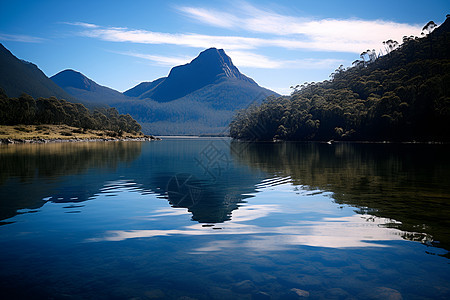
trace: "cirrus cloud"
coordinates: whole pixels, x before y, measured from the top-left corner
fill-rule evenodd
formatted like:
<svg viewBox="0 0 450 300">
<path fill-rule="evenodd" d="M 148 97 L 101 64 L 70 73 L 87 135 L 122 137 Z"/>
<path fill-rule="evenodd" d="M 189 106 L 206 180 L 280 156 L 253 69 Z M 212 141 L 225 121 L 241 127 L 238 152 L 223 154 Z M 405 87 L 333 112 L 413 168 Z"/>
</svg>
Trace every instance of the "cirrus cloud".
<svg viewBox="0 0 450 300">
<path fill-rule="evenodd" d="M 19 42 L 32 43 L 40 43 L 45 41 L 47 40 L 43 38 L 26 35 L 16 34 L 4 34 L 0 33 L 0 40 L 9 41 Z"/>
<path fill-rule="evenodd" d="M 392 39 L 401 41 L 403 36 L 419 35 L 421 31 L 421 25 L 400 23 L 383 20 L 339 19 L 321 19 L 294 17 L 258 8 L 245 2 L 239 2 L 239 9 L 234 10 L 235 14 L 228 13 L 221 10 L 198 7 L 177 7 L 178 11 L 184 15 L 199 22 L 212 26 L 244 31 L 273 36 L 281 36 L 285 39 L 270 40 L 268 44 L 293 49 L 309 49 L 321 51 L 336 51 L 360 53 L 366 49 L 378 49 L 383 40 Z"/>
<path fill-rule="evenodd" d="M 269 47 L 276 47 L 293 50 L 306 50 L 336 52 L 360 53 L 366 49 L 379 49 L 388 32 L 393 39 L 401 40 L 404 35 L 413 35 L 420 32 L 420 27 L 411 25 L 380 21 L 348 20 L 341 20 L 325 19 L 327 20 L 311 21 L 287 25 L 293 28 L 287 29 L 283 33 L 292 32 L 286 36 L 264 37 L 247 37 L 235 35 L 209 35 L 193 33 L 167 33 L 117 27 L 102 27 L 94 24 L 78 23 L 67 23 L 84 28 L 79 34 L 83 36 L 114 42 L 125 42 L 145 44 L 160 44 L 184 46 L 204 49 L 210 47 L 223 48 L 227 50 L 246 50 Z M 256 27 L 262 32 L 266 27 L 265 33 L 274 34 L 279 31 L 275 26 L 271 27 L 270 19 Z M 205 18 L 206 21 L 212 18 Z"/>
<path fill-rule="evenodd" d="M 327 69 L 332 68 L 338 65 L 343 62 L 343 60 L 337 59 L 310 59 L 312 58 L 290 60 L 280 59 L 275 59 L 262 55 L 246 51 L 228 51 L 228 53 L 232 59 L 235 65 L 242 67 L 261 68 L 268 69 L 295 69 L 299 68 L 304 69 Z"/>
<path fill-rule="evenodd" d="M 127 51 L 129 52 L 113 52 L 115 53 L 128 56 L 135 57 L 143 59 L 148 60 L 155 63 L 156 65 L 165 66 L 173 66 L 182 65 L 190 62 L 192 59 L 188 57 L 168 56 L 150 54 L 140 53 L 132 51 Z"/>
<path fill-rule="evenodd" d="M 234 36 L 215 36 L 190 33 L 186 34 L 177 34 L 156 32 L 144 30 L 138 30 L 125 28 L 109 27 L 97 28 L 80 32 L 80 35 L 93 38 L 97 38 L 102 40 L 116 42 L 126 42 L 146 44 L 163 44 L 183 46 L 198 48 L 207 48 L 211 47 L 231 49 L 253 49 L 264 44 L 264 39 Z"/>
</svg>

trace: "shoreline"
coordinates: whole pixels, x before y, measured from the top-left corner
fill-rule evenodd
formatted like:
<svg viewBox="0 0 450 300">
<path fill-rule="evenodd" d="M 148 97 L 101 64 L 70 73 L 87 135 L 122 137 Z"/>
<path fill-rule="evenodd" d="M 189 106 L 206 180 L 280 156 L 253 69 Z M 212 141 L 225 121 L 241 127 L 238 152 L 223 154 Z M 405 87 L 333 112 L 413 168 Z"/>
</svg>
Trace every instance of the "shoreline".
<svg viewBox="0 0 450 300">
<path fill-rule="evenodd" d="M 450 143 L 449 141 L 387 141 L 389 140 L 383 141 L 374 141 L 366 140 L 368 141 L 360 140 L 329 140 L 331 141 L 323 140 L 282 140 L 266 140 L 268 141 L 260 140 L 250 140 L 238 139 L 230 138 L 234 141 L 244 142 L 249 143 L 314 143 L 327 144 L 329 145 L 346 143 L 363 144 L 416 144 L 439 145 L 449 145 Z"/>
<path fill-rule="evenodd" d="M 21 144 L 37 144 L 54 143 L 77 142 L 95 142 L 118 141 L 146 141 L 161 140 L 161 139 L 152 135 L 145 135 L 140 132 L 117 132 L 109 130 L 102 130 L 86 129 L 70 126 L 64 124 L 56 125 L 51 124 L 29 125 L 20 125 L 0 125 L 0 145 Z"/>
<path fill-rule="evenodd" d="M 133 141 L 158 141 L 162 138 L 151 136 L 144 136 L 142 137 L 123 137 L 119 138 L 115 137 L 105 138 L 68 138 L 70 139 L 56 138 L 55 139 L 43 138 L 22 139 L 14 138 L 4 138 L 0 139 L 0 145 L 26 144 L 41 144 L 52 143 L 89 142 L 110 142 Z"/>
<path fill-rule="evenodd" d="M 10 139 L 6 138 L 4 139 L 0 139 L 0 145 L 5 145 L 28 144 L 36 144 L 59 143 L 68 143 L 91 142 L 112 142 L 135 141 L 157 141 L 161 140 L 161 138 L 150 136 L 146 136 L 144 137 L 136 137 L 132 138 L 128 137 L 120 138 L 83 138 L 61 139 L 47 139 L 43 138 L 27 139 Z"/>
</svg>

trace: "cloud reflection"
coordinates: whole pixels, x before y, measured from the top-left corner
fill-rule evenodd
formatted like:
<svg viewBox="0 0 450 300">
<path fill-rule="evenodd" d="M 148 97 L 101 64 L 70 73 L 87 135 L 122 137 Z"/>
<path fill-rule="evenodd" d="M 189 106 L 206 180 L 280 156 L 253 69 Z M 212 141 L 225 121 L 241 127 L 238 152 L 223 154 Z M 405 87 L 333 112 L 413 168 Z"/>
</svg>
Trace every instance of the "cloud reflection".
<svg viewBox="0 0 450 300">
<path fill-rule="evenodd" d="M 206 227 L 201 224 L 195 224 L 177 229 L 159 230 L 117 230 L 107 231 L 103 237 L 89 239 L 90 242 L 115 241 L 123 241 L 127 239 L 182 235 L 187 236 L 202 236 L 213 235 L 230 236 L 229 240 L 216 240 L 209 242 L 194 250 L 190 253 L 202 253 L 237 248 L 246 248 L 253 251 L 274 251 L 285 250 L 297 246 L 305 246 L 339 248 L 366 247 L 386 247 L 387 245 L 377 242 L 397 240 L 402 240 L 402 231 L 392 228 L 388 228 L 387 224 L 391 224 L 395 221 L 389 219 L 357 214 L 351 216 L 331 218 L 325 218 L 315 221 L 298 221 L 285 226 L 271 227 L 262 226 L 251 224 L 245 224 L 245 222 L 257 220 L 281 211 L 280 205 L 245 205 L 234 211 L 232 220 L 223 224 L 215 224 L 221 228 Z M 172 214 L 167 211 L 159 211 L 151 217 L 163 217 Z M 236 237 L 246 235 L 245 241 Z"/>
</svg>

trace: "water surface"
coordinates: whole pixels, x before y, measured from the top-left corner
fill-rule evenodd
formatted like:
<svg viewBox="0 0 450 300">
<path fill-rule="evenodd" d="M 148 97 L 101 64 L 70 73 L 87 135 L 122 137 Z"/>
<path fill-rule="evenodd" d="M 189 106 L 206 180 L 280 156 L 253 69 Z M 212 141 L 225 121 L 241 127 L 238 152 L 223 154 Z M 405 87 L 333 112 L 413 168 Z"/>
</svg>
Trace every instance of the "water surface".
<svg viewBox="0 0 450 300">
<path fill-rule="evenodd" d="M 232 142 L 226 139 L 166 139 L 160 142 L 120 142 L 1 146 L 0 154 L 0 288 L 8 298 L 50 299 L 295 299 L 301 295 L 321 299 L 448 299 L 450 295 L 449 235 L 450 191 L 449 147 L 442 145 L 385 144 L 255 143 Z"/>
</svg>

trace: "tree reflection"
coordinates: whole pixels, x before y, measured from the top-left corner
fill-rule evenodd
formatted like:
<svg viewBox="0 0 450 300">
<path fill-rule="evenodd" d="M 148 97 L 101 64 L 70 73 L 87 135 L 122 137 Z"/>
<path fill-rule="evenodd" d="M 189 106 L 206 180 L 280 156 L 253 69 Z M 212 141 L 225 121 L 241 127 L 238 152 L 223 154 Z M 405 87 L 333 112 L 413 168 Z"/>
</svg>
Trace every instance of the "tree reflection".
<svg viewBox="0 0 450 300">
<path fill-rule="evenodd" d="M 231 152 L 239 162 L 271 174 L 281 174 L 291 177 L 294 184 L 333 192 L 333 198 L 336 203 L 350 205 L 357 208 L 356 213 L 368 214 L 397 220 L 401 222 L 391 225 L 406 232 L 403 237 L 409 240 L 419 240 L 424 243 L 450 249 L 450 219 L 450 168 L 449 149 L 449 145 L 340 143 L 331 145 L 318 143 L 260 143 L 248 144 L 235 142 L 231 145 L 237 150 Z M 434 241 L 430 240 L 431 235 Z"/>
<path fill-rule="evenodd" d="M 30 144 L 9 146 L 2 146 L 0 150 L 0 220 L 14 216 L 18 210 L 26 208 L 31 209 L 40 207 L 47 201 L 41 200 L 47 198 L 54 202 L 80 202 L 88 199 L 98 192 L 104 182 L 103 180 L 91 180 L 85 179 L 80 182 L 76 182 L 79 188 L 64 189 L 61 177 L 84 173 L 90 169 L 97 169 L 114 170 L 119 163 L 129 163 L 138 157 L 141 152 L 141 142 L 100 142 L 98 143 L 58 143 L 43 145 Z"/>
</svg>

